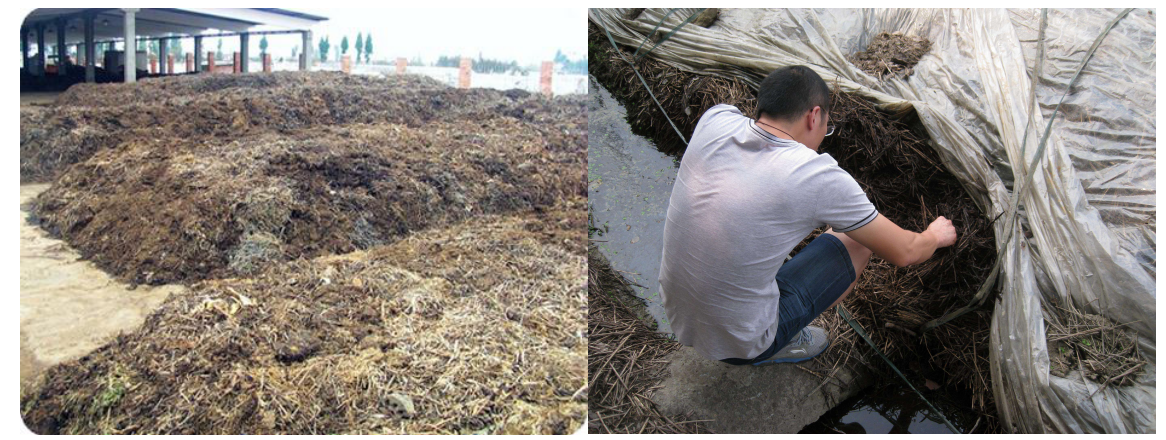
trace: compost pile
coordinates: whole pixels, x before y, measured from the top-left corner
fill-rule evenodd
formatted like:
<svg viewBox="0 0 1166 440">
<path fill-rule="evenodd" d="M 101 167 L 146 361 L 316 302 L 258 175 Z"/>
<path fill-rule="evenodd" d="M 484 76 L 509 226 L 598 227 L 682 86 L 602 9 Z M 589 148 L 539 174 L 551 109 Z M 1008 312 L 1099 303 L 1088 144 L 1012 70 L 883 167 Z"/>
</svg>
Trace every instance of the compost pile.
<svg viewBox="0 0 1166 440">
<path fill-rule="evenodd" d="M 975 409 L 994 420 L 995 414 L 988 364 L 989 309 L 964 315 L 926 334 L 918 334 L 920 326 L 970 302 L 991 268 L 995 252 L 990 220 L 985 218 L 954 177 L 947 173 L 912 115 L 894 120 L 858 97 L 834 93 L 831 117 L 839 131 L 824 142 L 820 151 L 829 154 L 860 183 L 880 213 L 907 230 L 922 231 L 938 215 L 946 216 L 955 224 L 959 238 L 956 246 L 938 251 L 927 263 L 901 269 L 875 257 L 844 305 L 870 335 L 878 347 L 894 361 L 918 360 L 920 373 L 930 377 L 943 373 L 938 382 L 961 389 L 971 389 Z M 689 138 L 705 109 L 724 102 L 739 107 L 745 115 L 754 115 L 756 91 L 739 81 L 688 73 L 646 57 L 635 63 L 672 121 Z M 593 75 L 625 103 L 633 130 L 654 140 L 662 151 L 682 155 L 685 146 L 628 64 L 614 50 L 594 24 L 589 31 Z M 830 349 L 813 363 L 825 380 L 831 380 L 830 371 L 854 357 L 879 370 L 888 372 L 860 338 L 831 310 L 814 324 L 828 328 L 833 339 Z M 629 59 L 633 48 L 621 48 Z"/>
<path fill-rule="evenodd" d="M 333 127 L 340 118 L 293 119 L 310 127 L 288 130 L 253 130 L 238 136 L 201 135 L 150 128 L 113 130 L 84 125 L 76 129 L 78 145 L 88 145 L 92 156 L 69 167 L 37 201 L 33 211 L 43 227 L 66 240 L 86 257 L 114 275 L 134 283 L 157 284 L 252 274 L 267 263 L 351 251 L 391 242 L 412 231 L 448 224 L 477 215 L 543 209 L 567 198 L 585 197 L 586 111 L 581 99 L 561 97 L 549 102 L 525 95 L 516 101 L 503 92 L 484 90 L 459 91 L 439 86 L 432 91 L 406 90 L 403 98 L 413 104 L 399 105 L 379 122 L 366 122 L 372 117 Z M 426 123 L 417 117 L 452 102 L 462 102 L 455 107 L 483 115 L 450 113 Z M 218 108 L 195 97 L 184 107 L 195 113 L 217 114 Z M 221 75 L 208 75 L 211 86 L 186 85 L 183 90 L 223 89 Z M 320 87 L 333 89 L 356 80 L 343 78 Z M 492 113 L 488 109 L 505 105 L 519 113 Z M 116 137 L 122 139 L 114 148 L 100 142 Z M 302 91 L 316 87 L 287 79 Z M 358 87 L 343 95 L 369 92 Z M 418 80 L 418 87 L 431 87 L 427 80 Z M 284 90 L 284 85 L 261 90 Z M 486 102 L 471 101 L 478 95 Z"/>
<path fill-rule="evenodd" d="M 110 273 L 132 283 L 190 283 L 189 292 L 172 296 L 137 330 L 78 360 L 50 368 L 22 398 L 22 415 L 32 429 L 46 433 L 573 433 L 584 420 L 587 400 L 584 311 L 586 106 L 582 97 L 547 98 L 519 91 L 455 90 L 422 78 L 363 79 L 334 73 L 295 73 L 283 75 L 204 75 L 143 81 L 137 85 L 82 88 L 41 112 L 22 112 L 22 173 L 53 180 L 53 186 L 37 198 L 31 211 L 36 220 Z M 159 89 L 161 104 L 116 99 L 141 94 L 135 87 Z"/>
<path fill-rule="evenodd" d="M 872 258 L 856 288 L 844 305 L 872 337 L 881 350 L 895 360 L 925 356 L 929 367 L 943 373 L 944 383 L 972 389 L 976 409 L 994 416 L 988 359 L 988 343 L 991 308 L 969 313 L 924 334 L 917 333 L 922 325 L 970 303 L 991 269 L 996 254 L 991 223 L 968 196 L 956 179 L 943 169 L 936 153 L 927 145 L 923 134 L 878 112 L 870 103 L 852 95 L 835 93 L 831 110 L 838 132 L 825 140 L 819 150 L 833 157 L 857 180 L 880 213 L 906 230 L 923 231 L 938 215 L 950 219 L 958 232 L 955 246 L 938 250 L 928 261 L 901 269 L 879 258 Z"/>
<path fill-rule="evenodd" d="M 80 360 L 53 367 L 22 400 L 24 422 L 37 433 L 197 433 L 201 434 L 338 433 L 571 433 L 580 426 L 587 407 L 585 301 L 586 264 L 581 253 L 568 251 L 547 239 L 553 235 L 583 235 L 575 225 L 548 235 L 557 226 L 534 214 L 508 217 L 485 216 L 454 226 L 422 232 L 389 246 L 272 266 L 253 278 L 204 281 L 167 300 L 136 333 L 125 335 Z"/>
<path fill-rule="evenodd" d="M 498 118 L 481 122 L 435 122 L 418 129 L 396 124 L 330 126 L 291 135 L 270 133 L 231 141 L 219 138 L 186 140 L 173 138 L 135 140 L 97 154 L 64 173 L 48 191 L 38 197 L 34 211 L 43 227 L 64 239 L 106 271 L 134 283 L 171 283 L 250 274 L 268 262 L 352 251 L 392 241 L 412 231 L 452 223 L 475 215 L 541 209 L 567 197 L 584 197 L 582 145 L 571 150 L 515 119 Z"/>
<path fill-rule="evenodd" d="M 889 77 L 904 79 L 914 73 L 913 68 L 923 56 L 927 54 L 930 50 L 932 43 L 925 38 L 909 36 L 898 33 L 892 33 L 882 32 L 874 37 L 869 44 L 866 51 L 855 53 L 848 57 L 853 64 L 865 72 L 881 80 Z"/>
<path fill-rule="evenodd" d="M 148 79 L 128 84 L 121 82 L 101 85 L 84 83 L 75 85 L 57 97 L 56 104 L 63 106 L 100 107 L 127 105 L 138 103 L 167 101 L 176 97 L 188 97 L 231 89 L 240 92 L 246 90 L 256 91 L 269 88 L 310 85 L 320 78 L 329 77 L 329 82 L 341 86 L 354 86 L 365 82 L 367 78 L 348 76 L 336 76 L 329 73 L 277 72 L 271 74 L 257 75 L 191 75 L 169 76 L 164 79 Z M 410 77 L 409 81 L 422 88 L 435 89 L 444 88 L 440 83 L 427 77 Z"/>
<path fill-rule="evenodd" d="M 161 137 L 194 138 L 218 137 L 232 139 L 270 131 L 284 133 L 326 125 L 361 123 L 393 123 L 417 127 L 432 121 L 478 121 L 502 117 L 518 119 L 550 131 L 564 124 L 583 124 L 586 113 L 582 99 L 575 97 L 561 97 L 551 100 L 520 90 L 500 91 L 484 89 L 456 90 L 428 78 L 409 75 L 392 78 L 357 77 L 333 72 L 288 72 L 266 75 L 199 75 L 145 80 L 133 85 L 83 85 L 80 90 L 62 95 L 53 107 L 21 111 L 21 182 L 49 182 L 73 164 L 84 160 L 101 149 L 114 148 L 124 142 Z"/>
</svg>

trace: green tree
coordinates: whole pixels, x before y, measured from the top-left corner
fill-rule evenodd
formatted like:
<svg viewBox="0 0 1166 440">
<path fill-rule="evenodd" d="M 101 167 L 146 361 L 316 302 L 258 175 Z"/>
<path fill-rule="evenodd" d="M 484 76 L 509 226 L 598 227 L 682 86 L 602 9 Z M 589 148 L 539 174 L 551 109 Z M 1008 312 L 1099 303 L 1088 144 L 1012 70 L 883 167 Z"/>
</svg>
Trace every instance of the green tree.
<svg viewBox="0 0 1166 440">
<path fill-rule="evenodd" d="M 298 60 L 299 58 L 299 47 L 300 46 L 296 45 L 292 48 L 291 54 L 291 58 L 294 60 Z"/>
<path fill-rule="evenodd" d="M 479 73 L 504 73 L 512 71 L 522 70 L 516 61 L 507 62 L 502 60 L 490 59 L 486 59 L 479 53 L 479 58 L 472 63 L 472 71 Z M 456 55 L 454 56 L 440 56 L 434 65 L 438 67 L 460 67 L 461 56 Z"/>
<path fill-rule="evenodd" d="M 340 44 L 341 51 L 341 55 L 346 55 L 347 51 L 349 48 L 349 44 L 347 36 L 344 36 Z"/>
<path fill-rule="evenodd" d="M 366 36 L 364 43 L 364 52 L 365 62 L 367 65 L 370 61 L 371 54 L 373 51 L 373 46 L 371 33 Z"/>
<path fill-rule="evenodd" d="M 268 42 L 266 36 L 264 35 L 261 39 L 259 45 L 260 50 L 261 48 L 261 55 L 265 55 L 268 47 Z"/>
<path fill-rule="evenodd" d="M 223 55 L 222 43 L 222 39 L 220 37 L 217 41 L 217 47 L 215 55 L 216 60 L 217 59 L 222 59 Z"/>
<path fill-rule="evenodd" d="M 559 50 L 557 50 L 554 59 L 554 63 L 562 65 L 565 72 L 579 74 L 587 74 L 587 58 L 585 57 L 577 61 L 573 61 Z"/>
<path fill-rule="evenodd" d="M 320 55 L 320 62 L 326 62 L 327 60 L 328 53 L 330 46 L 330 44 L 327 37 L 320 37 L 319 43 L 318 47 Z"/>
<path fill-rule="evenodd" d="M 356 44 L 355 49 L 357 53 L 356 61 L 359 63 L 360 59 L 362 55 L 361 55 L 364 49 L 364 46 L 362 34 L 358 32 L 358 36 L 357 36 L 355 44 Z"/>
</svg>

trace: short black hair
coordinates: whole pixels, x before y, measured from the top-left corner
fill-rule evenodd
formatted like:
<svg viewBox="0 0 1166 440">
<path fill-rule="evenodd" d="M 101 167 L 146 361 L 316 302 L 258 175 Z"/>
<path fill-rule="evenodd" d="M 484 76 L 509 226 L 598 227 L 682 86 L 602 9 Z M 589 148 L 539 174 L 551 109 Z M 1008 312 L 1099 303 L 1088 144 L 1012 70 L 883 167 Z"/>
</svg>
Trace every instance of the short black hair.
<svg viewBox="0 0 1166 440">
<path fill-rule="evenodd" d="M 774 119 L 786 121 L 794 120 L 817 106 L 821 107 L 824 113 L 829 112 L 830 106 L 830 89 L 824 80 L 810 68 L 803 66 L 798 65 L 779 68 L 770 73 L 761 84 L 758 92 L 756 118 L 766 115 Z"/>
</svg>

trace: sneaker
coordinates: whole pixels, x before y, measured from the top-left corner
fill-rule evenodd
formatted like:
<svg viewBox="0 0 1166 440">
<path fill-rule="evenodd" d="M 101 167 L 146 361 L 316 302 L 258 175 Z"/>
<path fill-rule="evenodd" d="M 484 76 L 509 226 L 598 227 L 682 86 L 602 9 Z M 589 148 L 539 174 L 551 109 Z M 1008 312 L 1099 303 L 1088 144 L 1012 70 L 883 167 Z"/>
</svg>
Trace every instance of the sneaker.
<svg viewBox="0 0 1166 440">
<path fill-rule="evenodd" d="M 760 365 L 770 363 L 788 363 L 806 361 L 824 352 L 829 345 L 829 341 L 825 330 L 821 328 L 812 326 L 807 326 L 801 330 L 798 336 L 789 342 L 786 346 L 779 350 L 772 356 L 766 359 L 753 363 L 753 365 Z"/>
</svg>

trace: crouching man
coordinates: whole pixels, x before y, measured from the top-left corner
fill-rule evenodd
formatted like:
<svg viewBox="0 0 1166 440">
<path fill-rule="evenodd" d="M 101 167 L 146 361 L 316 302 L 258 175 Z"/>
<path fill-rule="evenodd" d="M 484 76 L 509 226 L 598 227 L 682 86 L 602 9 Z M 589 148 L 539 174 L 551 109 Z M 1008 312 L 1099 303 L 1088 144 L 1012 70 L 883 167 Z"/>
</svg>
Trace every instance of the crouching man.
<svg viewBox="0 0 1166 440">
<path fill-rule="evenodd" d="M 829 155 L 817 151 L 825 136 L 831 136 L 829 87 L 814 71 L 800 65 L 776 69 L 760 85 L 756 120 L 744 116 L 737 108 L 723 104 L 711 108 L 702 115 L 680 164 L 667 211 L 659 279 L 666 314 L 679 341 L 705 357 L 737 365 L 804 361 L 824 352 L 829 342 L 826 331 L 808 324 L 827 309 L 840 303 L 853 289 L 873 253 L 900 267 L 927 261 L 938 248 L 954 245 L 957 233 L 949 220 L 939 216 L 922 234 L 903 230 L 878 212 L 854 179 Z M 820 226 L 831 227 L 789 261 L 785 260 L 794 247 Z"/>
</svg>

